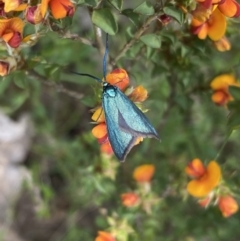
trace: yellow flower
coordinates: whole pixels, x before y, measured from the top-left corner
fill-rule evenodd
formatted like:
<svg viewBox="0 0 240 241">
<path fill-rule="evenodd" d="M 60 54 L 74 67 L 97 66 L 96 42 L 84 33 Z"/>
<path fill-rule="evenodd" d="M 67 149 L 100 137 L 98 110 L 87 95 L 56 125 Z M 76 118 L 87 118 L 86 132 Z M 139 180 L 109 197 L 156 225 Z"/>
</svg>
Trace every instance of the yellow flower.
<svg viewBox="0 0 240 241">
<path fill-rule="evenodd" d="M 135 169 L 133 173 L 133 178 L 138 182 L 150 182 L 155 171 L 155 169 L 154 165 L 146 164 L 144 165 L 139 166 L 136 168 Z"/>
<path fill-rule="evenodd" d="M 197 197 L 204 197 L 208 195 L 220 182 L 221 178 L 221 170 L 217 162 L 213 160 L 208 165 L 202 175 L 195 179 L 189 182 L 187 186 L 187 190 L 190 195 Z"/>
<path fill-rule="evenodd" d="M 192 33 L 197 35 L 199 39 L 204 39 L 208 36 L 211 40 L 216 41 L 220 40 L 225 34 L 227 24 L 225 16 L 216 8 L 211 14 L 208 18 L 208 13 L 206 13 L 206 15 L 199 17 L 200 13 L 195 17 L 193 12 L 193 17 L 191 25 L 192 27 L 191 29 Z"/>
<path fill-rule="evenodd" d="M 228 74 L 224 74 L 218 76 L 213 79 L 210 85 L 211 89 L 215 92 L 212 95 L 212 100 L 215 104 L 220 105 L 224 105 L 226 104 L 233 99 L 228 90 L 228 87 L 231 86 L 239 86 L 240 88 L 240 83 L 238 83 L 233 75 Z"/>
</svg>

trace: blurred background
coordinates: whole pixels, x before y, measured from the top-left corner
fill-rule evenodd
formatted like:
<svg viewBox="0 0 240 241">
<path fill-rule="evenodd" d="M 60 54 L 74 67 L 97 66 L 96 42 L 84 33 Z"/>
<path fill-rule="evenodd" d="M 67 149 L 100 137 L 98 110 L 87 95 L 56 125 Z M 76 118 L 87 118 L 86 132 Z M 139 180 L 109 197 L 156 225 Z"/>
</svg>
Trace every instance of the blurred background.
<svg viewBox="0 0 240 241">
<path fill-rule="evenodd" d="M 138 15 L 139 26 L 113 7 L 109 1 L 103 1 L 101 6 L 112 10 L 118 25 L 118 33 L 109 36 L 109 71 L 117 67 L 126 69 L 132 86 L 144 85 L 148 92 L 148 98 L 144 103 L 148 117 L 160 136 L 161 142 L 154 139 L 146 139 L 140 144 L 133 148 L 124 163 L 120 163 L 115 157 L 102 154 L 98 143 L 91 133 L 93 127 L 90 110 L 101 103 L 102 86 L 94 80 L 72 74 L 71 71 L 88 73 L 102 79 L 102 68 L 103 50 L 105 45 L 105 33 L 92 24 L 91 15 L 95 1 L 81 1 L 76 9 L 74 16 L 56 24 L 56 28 L 42 36 L 34 46 L 22 49 L 22 56 L 27 64 L 27 68 L 20 69 L 3 78 L 0 82 L 0 187 L 1 193 L 0 202 L 1 240 L 16 241 L 58 241 L 94 240 L 99 230 L 106 230 L 113 225 L 123 236 L 116 240 L 213 241 L 240 241 L 239 212 L 226 220 L 216 207 L 205 209 L 199 206 L 194 198 L 188 195 L 186 189 L 188 178 L 183 170 L 193 158 L 199 158 L 206 164 L 212 160 L 217 160 L 222 169 L 223 177 L 238 199 L 240 181 L 239 176 L 239 157 L 240 134 L 239 129 L 232 131 L 232 125 L 228 126 L 229 110 L 226 106 L 217 106 L 211 99 L 210 83 L 214 77 L 223 73 L 232 74 L 239 78 L 239 62 L 240 52 L 238 19 L 229 19 L 227 35 L 231 44 L 231 50 L 224 52 L 217 51 L 209 39 L 200 40 L 189 31 L 189 23 L 187 13 L 181 24 L 173 18 L 166 26 L 156 19 L 143 33 L 157 33 L 161 38 L 161 46 L 152 48 L 138 40 L 119 59 L 115 59 L 127 42 L 129 42 L 149 16 Z M 151 183 L 151 191 L 159 201 L 151 205 L 151 213 L 137 208 L 129 209 L 122 205 L 121 194 L 136 189 L 137 185 L 132 176 L 133 170 L 141 164 L 152 164 L 156 168 Z M 136 9 L 143 1 L 123 1 L 122 9 Z M 125 220 L 125 226 L 117 225 L 118 220 Z M 187 3 L 174 3 L 176 7 Z M 146 1 L 154 6 L 155 1 Z M 89 40 L 87 44 L 81 38 Z"/>
</svg>

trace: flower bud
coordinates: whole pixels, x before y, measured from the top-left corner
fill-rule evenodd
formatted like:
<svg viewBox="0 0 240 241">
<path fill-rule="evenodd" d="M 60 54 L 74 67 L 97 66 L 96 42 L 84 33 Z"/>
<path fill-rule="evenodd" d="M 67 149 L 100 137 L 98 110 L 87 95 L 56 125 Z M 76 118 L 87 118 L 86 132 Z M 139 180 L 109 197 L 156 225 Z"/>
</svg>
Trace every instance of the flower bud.
<svg viewBox="0 0 240 241">
<path fill-rule="evenodd" d="M 30 23 L 35 25 L 36 24 L 40 23 L 40 21 L 41 23 L 43 19 L 40 9 L 40 4 L 36 5 L 38 6 L 30 6 L 26 8 L 25 15 L 26 20 Z"/>
<path fill-rule="evenodd" d="M 236 201 L 232 196 L 228 195 L 227 196 L 223 196 L 219 198 L 218 206 L 220 210 L 221 211 L 223 216 L 227 218 L 228 217 L 232 215 L 238 211 L 239 207 L 238 208 L 238 203 Z"/>
<path fill-rule="evenodd" d="M 214 45 L 218 51 L 222 52 L 229 51 L 231 49 L 231 45 L 226 37 L 224 37 L 219 40 L 214 42 Z"/>
<path fill-rule="evenodd" d="M 5 76 L 9 74 L 11 72 L 16 69 L 17 65 L 17 63 L 15 59 L 16 58 L 11 57 L 7 57 L 5 58 L 1 58 L 0 61 L 0 76 Z"/>
</svg>

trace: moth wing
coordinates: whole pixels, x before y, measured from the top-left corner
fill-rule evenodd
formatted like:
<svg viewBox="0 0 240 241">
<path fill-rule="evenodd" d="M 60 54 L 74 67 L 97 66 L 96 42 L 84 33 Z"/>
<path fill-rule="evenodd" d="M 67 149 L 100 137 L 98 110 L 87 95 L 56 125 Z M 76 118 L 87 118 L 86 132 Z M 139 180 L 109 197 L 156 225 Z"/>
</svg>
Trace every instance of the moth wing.
<svg viewBox="0 0 240 241">
<path fill-rule="evenodd" d="M 134 136 L 149 137 L 153 137 L 159 139 L 158 135 L 156 131 L 148 119 L 136 105 L 124 94 L 118 89 L 117 88 L 116 93 L 115 99 L 118 109 L 118 124 L 121 130 L 126 132 Z"/>
<path fill-rule="evenodd" d="M 105 115 L 105 117 L 107 128 L 108 136 L 112 149 L 116 156 L 120 161 L 124 161 L 127 155 L 135 144 L 136 142 L 137 137 L 132 135 L 132 134 L 121 130 L 121 129 L 118 123 L 119 115 L 119 107 L 117 105 L 115 98 L 109 97 L 107 95 L 103 95 L 103 100 L 102 102 Z"/>
</svg>

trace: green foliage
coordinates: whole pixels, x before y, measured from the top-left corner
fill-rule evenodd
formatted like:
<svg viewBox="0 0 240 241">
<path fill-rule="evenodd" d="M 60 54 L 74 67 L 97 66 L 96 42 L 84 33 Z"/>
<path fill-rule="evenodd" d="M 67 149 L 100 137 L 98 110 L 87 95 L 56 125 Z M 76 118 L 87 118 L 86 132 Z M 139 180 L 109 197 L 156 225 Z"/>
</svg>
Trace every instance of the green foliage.
<svg viewBox="0 0 240 241">
<path fill-rule="evenodd" d="M 92 16 L 92 21 L 95 25 L 99 27 L 107 33 L 111 35 L 113 35 L 117 33 L 118 29 L 118 27 L 115 19 L 113 14 L 112 13 L 109 9 L 96 9 L 98 10 L 94 10 Z"/>
</svg>

